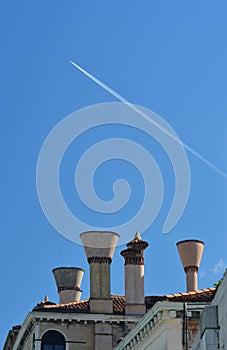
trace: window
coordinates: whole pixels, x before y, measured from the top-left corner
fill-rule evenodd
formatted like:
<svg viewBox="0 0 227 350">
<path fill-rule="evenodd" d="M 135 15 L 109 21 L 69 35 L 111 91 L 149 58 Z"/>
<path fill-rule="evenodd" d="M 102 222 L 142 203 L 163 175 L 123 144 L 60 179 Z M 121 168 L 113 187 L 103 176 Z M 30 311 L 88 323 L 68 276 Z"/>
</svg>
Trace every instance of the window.
<svg viewBox="0 0 227 350">
<path fill-rule="evenodd" d="M 65 350 L 65 340 L 64 336 L 60 333 L 56 331 L 51 331 L 53 330 L 49 331 L 48 331 L 43 335 L 42 340 L 41 350 Z"/>
</svg>

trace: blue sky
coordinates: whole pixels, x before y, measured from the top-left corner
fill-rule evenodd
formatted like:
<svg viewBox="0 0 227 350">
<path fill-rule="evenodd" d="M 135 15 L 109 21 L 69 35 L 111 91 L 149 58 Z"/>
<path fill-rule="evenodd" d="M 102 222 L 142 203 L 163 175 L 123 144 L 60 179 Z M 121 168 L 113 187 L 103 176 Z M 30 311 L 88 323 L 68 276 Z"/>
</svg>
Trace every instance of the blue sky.
<svg viewBox="0 0 227 350">
<path fill-rule="evenodd" d="M 1 96 L 2 100 L 1 171 L 1 197 L 2 201 L 1 236 L 1 294 L 0 341 L 2 344 L 10 327 L 23 321 L 28 311 L 47 294 L 50 300 L 57 302 L 58 299 L 51 269 L 58 266 L 78 266 L 86 269 L 82 287 L 84 299 L 89 296 L 89 270 L 82 247 L 65 239 L 50 226 L 41 209 L 36 192 L 36 167 L 38 156 L 44 140 L 57 123 L 74 111 L 93 104 L 117 100 L 74 68 L 68 60 L 75 61 L 133 103 L 143 106 L 157 113 L 170 124 L 183 142 L 187 144 L 227 174 L 226 154 L 227 144 L 226 132 L 227 128 L 227 68 L 227 29 L 226 22 L 227 4 L 223 1 L 155 1 L 134 2 L 126 0 L 110 2 L 98 1 L 94 3 L 83 1 L 45 1 L 33 2 L 29 1 L 9 2 L 1 6 Z M 227 180 L 187 151 L 191 172 L 191 190 L 187 207 L 177 226 L 167 235 L 162 234 L 162 227 L 169 209 L 174 191 L 174 178 L 171 166 L 166 155 L 154 141 L 150 139 L 149 150 L 160 166 L 163 176 L 165 190 L 162 208 L 154 223 L 142 236 L 150 243 L 145 254 L 145 287 L 147 295 L 173 293 L 185 290 L 185 276 L 177 254 L 176 242 L 182 239 L 195 238 L 203 240 L 206 244 L 200 270 L 199 284 L 201 288 L 209 287 L 222 276 L 227 262 L 226 249 L 226 216 Z M 134 190 L 131 204 L 132 212 L 141 200 L 142 184 L 140 176 L 133 167 L 121 163 L 110 165 L 109 172 L 124 173 Z M 112 265 L 112 294 L 123 294 L 123 260 L 120 255 L 121 247 L 117 247 Z M 73 211 L 72 182 L 72 167 L 70 161 L 74 156 L 72 152 L 66 155 L 61 180 L 64 193 Z M 108 186 L 102 186 L 106 177 L 97 171 L 95 186 L 100 195 L 108 199 L 110 194 Z M 146 145 L 145 137 L 134 130 L 119 129 L 116 133 Z M 90 137 L 95 141 L 100 131 L 96 130 Z M 112 135 L 111 129 L 100 132 Z M 85 133 L 83 143 L 87 143 Z"/>
</svg>

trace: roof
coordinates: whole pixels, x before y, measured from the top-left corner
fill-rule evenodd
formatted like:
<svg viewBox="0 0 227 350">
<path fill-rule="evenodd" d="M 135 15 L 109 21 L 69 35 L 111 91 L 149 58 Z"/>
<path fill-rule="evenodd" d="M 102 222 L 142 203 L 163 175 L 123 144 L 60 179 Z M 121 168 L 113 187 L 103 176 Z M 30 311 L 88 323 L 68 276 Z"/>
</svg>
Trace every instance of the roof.
<svg viewBox="0 0 227 350">
<path fill-rule="evenodd" d="M 157 301 L 182 302 L 211 302 L 213 299 L 216 288 L 208 288 L 206 289 L 205 289 L 194 291 L 180 293 L 167 295 L 163 296 L 149 296 L 145 297 L 146 306 L 148 311 Z"/>
<path fill-rule="evenodd" d="M 145 296 L 145 302 L 147 311 L 152 308 L 155 303 L 159 301 L 180 302 L 211 302 L 214 296 L 216 288 L 208 288 L 205 289 L 189 292 L 159 296 Z M 80 300 L 82 301 L 68 303 L 64 304 L 56 304 L 49 301 L 45 302 L 41 302 L 36 305 L 33 309 L 33 311 L 43 312 L 82 313 L 89 313 L 89 300 Z M 125 310 L 125 297 L 118 295 L 111 296 L 113 303 L 113 314 L 124 314 Z"/>
<path fill-rule="evenodd" d="M 9 331 L 4 345 L 3 350 L 6 349 L 12 349 L 16 339 L 19 331 L 21 327 L 21 325 L 15 325 L 17 326 L 13 326 L 11 330 Z"/>
</svg>

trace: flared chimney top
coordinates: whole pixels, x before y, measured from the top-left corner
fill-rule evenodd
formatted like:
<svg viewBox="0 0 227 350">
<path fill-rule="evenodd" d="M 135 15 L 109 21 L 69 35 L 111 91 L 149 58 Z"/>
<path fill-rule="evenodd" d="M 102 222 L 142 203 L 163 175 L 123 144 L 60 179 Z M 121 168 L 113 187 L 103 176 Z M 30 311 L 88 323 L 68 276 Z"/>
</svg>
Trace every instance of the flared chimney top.
<svg viewBox="0 0 227 350">
<path fill-rule="evenodd" d="M 58 289 L 59 297 L 59 302 L 62 303 L 67 303 L 77 301 L 79 301 L 81 296 L 82 292 L 80 289 L 81 284 L 84 273 L 84 270 L 80 268 L 74 267 L 60 267 L 52 270 L 56 283 Z"/>
<path fill-rule="evenodd" d="M 184 240 L 177 243 L 177 246 L 181 261 L 184 268 L 184 269 L 190 266 L 194 266 L 199 268 L 204 248 L 204 242 L 203 242 L 199 240 L 191 239 L 193 240 Z"/>
<path fill-rule="evenodd" d="M 198 271 L 200 264 L 203 252 L 204 246 L 204 242 L 197 240 L 191 239 L 193 240 L 186 240 L 178 242 L 177 245 L 178 250 L 183 267 L 185 271 L 186 275 L 187 292 L 192 291 L 198 290 Z"/>
<path fill-rule="evenodd" d="M 82 241 L 85 251 L 87 259 L 94 257 L 104 257 L 112 259 L 114 252 L 119 236 L 118 234 L 113 232 L 107 231 L 89 231 L 80 234 L 80 237 Z"/>
</svg>

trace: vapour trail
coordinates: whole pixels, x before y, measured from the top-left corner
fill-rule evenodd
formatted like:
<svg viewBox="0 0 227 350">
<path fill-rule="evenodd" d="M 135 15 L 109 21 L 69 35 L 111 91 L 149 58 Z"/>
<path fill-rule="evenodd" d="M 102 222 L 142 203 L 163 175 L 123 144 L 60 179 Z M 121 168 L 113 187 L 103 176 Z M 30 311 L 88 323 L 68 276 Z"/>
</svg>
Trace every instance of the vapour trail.
<svg viewBox="0 0 227 350">
<path fill-rule="evenodd" d="M 187 150 L 197 158 L 207 165 L 222 176 L 226 178 L 227 180 L 227 174 L 218 168 L 208 160 L 197 152 L 192 148 L 188 145 L 182 142 L 177 138 L 160 125 L 154 121 L 150 118 L 138 108 L 129 101 L 114 90 L 105 84 L 87 71 L 71 60 L 70 59 L 70 63 L 80 71 L 88 77 L 95 82 L 105 90 L 120 101 L 127 105 L 128 107 L 136 112 L 151 123 L 158 128 L 164 133 L 175 141 L 182 144 L 186 150 Z"/>
</svg>

